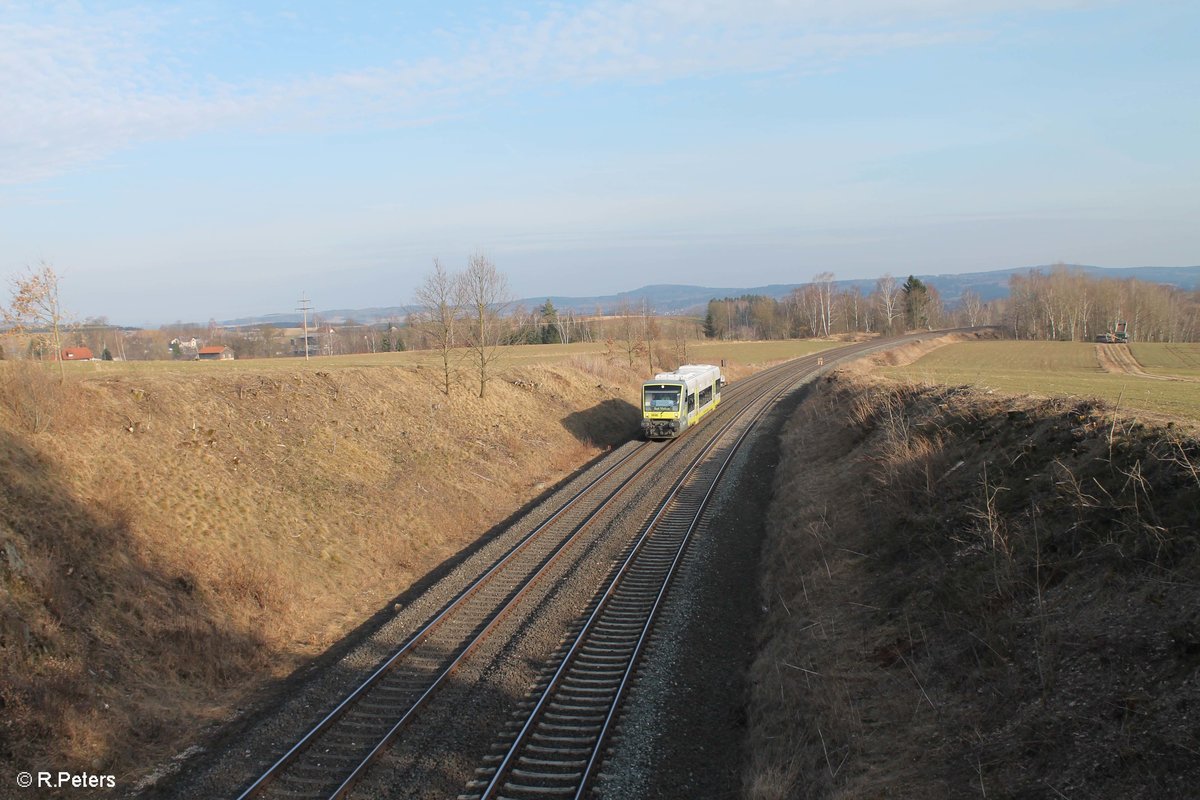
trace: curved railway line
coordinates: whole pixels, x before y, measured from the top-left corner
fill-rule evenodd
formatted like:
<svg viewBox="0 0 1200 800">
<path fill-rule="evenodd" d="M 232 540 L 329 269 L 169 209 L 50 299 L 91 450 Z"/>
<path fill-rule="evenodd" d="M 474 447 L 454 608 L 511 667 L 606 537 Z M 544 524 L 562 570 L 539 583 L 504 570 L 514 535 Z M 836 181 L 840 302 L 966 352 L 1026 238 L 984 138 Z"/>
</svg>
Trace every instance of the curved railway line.
<svg viewBox="0 0 1200 800">
<path fill-rule="evenodd" d="M 825 363 L 833 363 L 904 340 L 849 345 L 772 367 L 726 388 L 718 412 L 676 443 L 644 442 L 616 460 L 512 546 L 425 623 L 236 798 L 332 799 L 344 797 L 422 708 L 539 582 L 565 561 L 583 559 L 629 495 L 665 469 L 679 475 L 640 532 L 623 546 L 625 552 L 554 657 L 526 703 L 470 786 L 465 797 L 582 797 L 603 760 L 604 748 L 648 634 L 688 542 L 702 521 L 704 509 L 722 474 L 754 424 L 781 397 Z"/>
<path fill-rule="evenodd" d="M 784 379 L 781 389 L 761 393 L 745 410 L 724 424 L 689 464 L 635 542 L 571 642 L 562 653 L 557 668 L 542 686 L 524 721 L 496 765 L 483 767 L 480 772 L 491 777 L 472 782 L 479 794 L 463 794 L 463 798 L 529 798 L 555 796 L 581 798 L 601 759 L 603 746 L 655 618 L 690 539 L 699 527 L 704 509 L 750 428 L 793 383 Z"/>
</svg>

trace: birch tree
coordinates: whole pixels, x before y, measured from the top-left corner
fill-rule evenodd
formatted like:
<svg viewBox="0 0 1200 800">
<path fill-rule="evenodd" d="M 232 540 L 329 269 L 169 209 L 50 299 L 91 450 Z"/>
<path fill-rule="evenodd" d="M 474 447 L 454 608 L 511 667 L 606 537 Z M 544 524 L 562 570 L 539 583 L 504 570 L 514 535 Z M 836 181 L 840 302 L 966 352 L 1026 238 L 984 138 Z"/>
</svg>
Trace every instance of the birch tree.
<svg viewBox="0 0 1200 800">
<path fill-rule="evenodd" d="M 833 317 L 834 274 L 830 272 L 821 272 L 813 278 L 813 284 L 816 290 L 816 297 L 818 304 L 818 318 L 822 337 L 828 338 L 832 334 Z"/>
<path fill-rule="evenodd" d="M 979 325 L 982 318 L 983 307 L 984 308 L 980 295 L 972 290 L 967 290 L 962 293 L 961 300 L 961 304 L 967 326 L 972 327 Z"/>
<path fill-rule="evenodd" d="M 877 279 L 875 285 L 879 308 L 884 324 L 884 332 L 889 334 L 893 332 L 893 322 L 900 314 L 899 301 L 900 291 L 895 279 L 890 273 L 886 273 Z"/>
</svg>

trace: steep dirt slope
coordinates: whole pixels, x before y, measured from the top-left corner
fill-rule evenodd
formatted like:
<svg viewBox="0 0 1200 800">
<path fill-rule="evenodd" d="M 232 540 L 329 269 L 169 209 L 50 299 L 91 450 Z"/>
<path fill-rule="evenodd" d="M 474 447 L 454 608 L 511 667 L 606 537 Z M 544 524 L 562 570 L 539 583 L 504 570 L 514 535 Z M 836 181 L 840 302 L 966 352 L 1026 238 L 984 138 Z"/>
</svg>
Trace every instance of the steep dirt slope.
<svg viewBox="0 0 1200 800">
<path fill-rule="evenodd" d="M 463 388 L 446 398 L 430 369 L 389 367 L 222 373 L 218 370 L 72 379 L 66 385 L 0 361 L 0 656 L 0 773 L 36 767 L 111 773 L 127 788 L 140 772 L 189 741 L 192 726 L 226 719 L 261 687 L 319 652 L 422 575 L 581 464 L 637 431 L 637 371 L 586 358 L 571 365 L 511 368 L 491 384 L 482 402 Z"/>
<path fill-rule="evenodd" d="M 1174 426 L 1156 428 L 1114 417 L 1111 409 L 1078 400 L 1038 400 L 977 394 L 957 388 L 904 386 L 842 375 L 823 384 L 786 430 L 764 561 L 763 604 L 769 607 L 754 675 L 747 795 L 754 798 L 997 797 L 1188 797 L 1200 782 L 1200 443 Z"/>
</svg>

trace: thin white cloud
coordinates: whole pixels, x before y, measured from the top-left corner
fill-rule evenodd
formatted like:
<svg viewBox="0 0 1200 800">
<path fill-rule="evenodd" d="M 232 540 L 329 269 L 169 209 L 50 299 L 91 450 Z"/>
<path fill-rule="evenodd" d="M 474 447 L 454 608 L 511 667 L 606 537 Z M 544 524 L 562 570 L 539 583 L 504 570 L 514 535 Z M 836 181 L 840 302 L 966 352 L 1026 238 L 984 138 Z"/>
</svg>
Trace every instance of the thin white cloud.
<svg viewBox="0 0 1200 800">
<path fill-rule="evenodd" d="M 599 1 L 579 7 L 549 6 L 540 16 L 478 25 L 475 29 L 448 34 L 446 55 L 272 82 L 216 80 L 202 62 L 202 24 L 160 6 L 93 13 L 72 9 L 29 14 L 10 4 L 0 19 L 0 167 L 0 184 L 28 183 L 93 162 L 141 142 L 168 140 L 228 126 L 306 128 L 353 124 L 416 124 L 463 108 L 472 97 L 502 94 L 534 87 L 624 82 L 649 83 L 718 76 L 816 72 L 855 58 L 896 50 L 942 45 L 982 35 L 988 12 L 1054 10 L 1085 5 L 1082 0 L 864 0 L 730 3 L 671 0 L 643 3 Z"/>
<path fill-rule="evenodd" d="M 105 156 L 131 143 L 183 136 L 242 117 L 253 104 L 237 97 L 231 87 L 212 85 L 196 88 L 169 63 L 168 55 L 146 43 L 159 21 L 150 13 L 112 12 L 84 19 L 68 13 L 40 23 L 0 21 L 0 117 L 6 121 L 0 132 L 0 183 L 22 183 L 57 174 Z"/>
</svg>

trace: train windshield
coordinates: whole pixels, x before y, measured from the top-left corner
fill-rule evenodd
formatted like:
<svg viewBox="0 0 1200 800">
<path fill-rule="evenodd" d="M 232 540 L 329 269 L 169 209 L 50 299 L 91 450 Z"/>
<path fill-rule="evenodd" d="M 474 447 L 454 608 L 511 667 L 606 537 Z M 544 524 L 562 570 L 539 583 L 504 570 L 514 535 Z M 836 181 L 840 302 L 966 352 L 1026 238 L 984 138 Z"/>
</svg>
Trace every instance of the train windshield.
<svg viewBox="0 0 1200 800">
<path fill-rule="evenodd" d="M 678 411 L 680 407 L 681 395 L 681 387 L 662 387 L 660 388 L 646 388 L 644 392 L 644 412 L 654 412 Z"/>
</svg>

